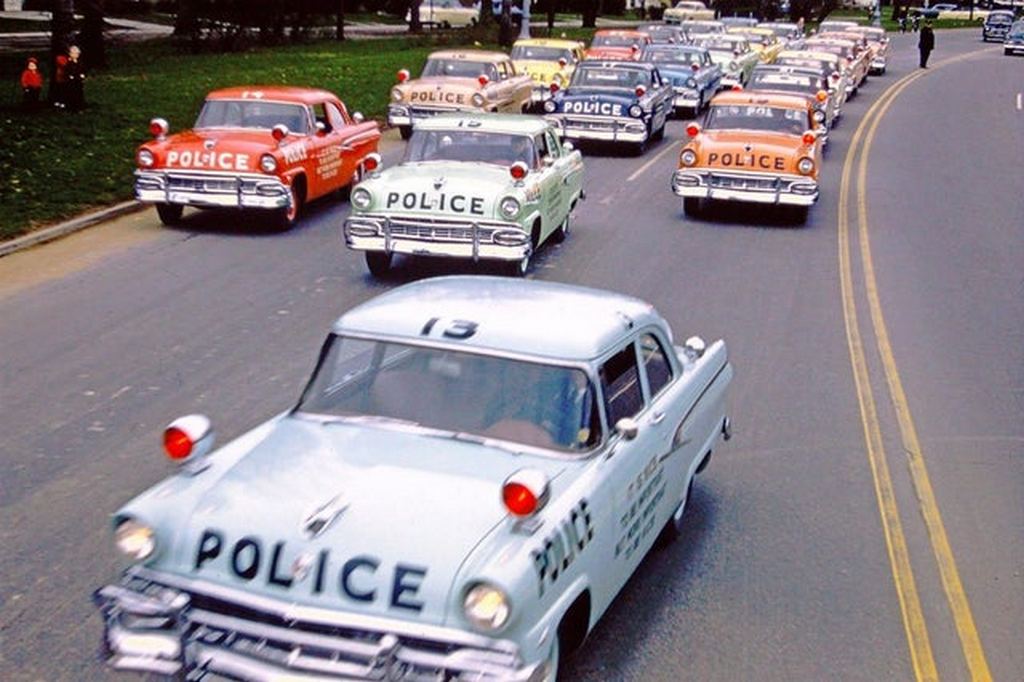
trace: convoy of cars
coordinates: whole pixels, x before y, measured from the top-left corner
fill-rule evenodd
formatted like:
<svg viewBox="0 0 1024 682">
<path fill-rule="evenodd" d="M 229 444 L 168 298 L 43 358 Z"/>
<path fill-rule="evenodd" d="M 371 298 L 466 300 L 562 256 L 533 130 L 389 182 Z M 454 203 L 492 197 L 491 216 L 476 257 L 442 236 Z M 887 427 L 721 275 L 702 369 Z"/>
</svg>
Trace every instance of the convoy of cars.
<svg viewBox="0 0 1024 682">
<path fill-rule="evenodd" d="M 172 135 L 161 118 L 137 153 L 136 196 L 156 204 L 162 221 L 176 223 L 184 206 L 270 211 L 283 228 L 295 223 L 305 202 L 347 188 L 352 208 L 341 229 L 346 247 L 362 252 L 372 277 L 385 277 L 401 258 L 436 257 L 495 264 L 510 277 L 437 277 L 395 288 L 343 315 L 332 328 L 298 404 L 215 451 L 210 419 L 194 414 L 173 421 L 164 432 L 164 449 L 179 471 L 119 509 L 113 516 L 114 543 L 131 564 L 118 580 L 94 593 L 104 623 L 103 658 L 114 668 L 192 679 L 403 679 L 556 680 L 560 659 L 580 646 L 654 542 L 679 536 L 692 484 L 731 429 L 726 406 L 732 371 L 725 344 L 692 337 L 678 346 L 666 321 L 649 304 L 619 294 L 522 279 L 539 249 L 569 237 L 573 209 L 585 198 L 584 157 L 575 144 L 617 143 L 643 153 L 673 112 L 693 115 L 669 183 L 688 216 L 701 215 L 710 202 L 764 205 L 786 211 L 802 223 L 819 196 L 824 147 L 846 100 L 869 74 L 885 72 L 885 36 L 856 26 L 836 25 L 807 41 L 789 25 L 725 30 L 725 23 L 699 18 L 699 3 L 683 2 L 678 27 L 654 40 L 643 31 L 599 31 L 601 53 L 566 40 L 520 40 L 511 54 L 459 48 L 431 53 L 418 80 L 403 69 L 389 95 L 388 122 L 407 140 L 404 160 L 386 169 L 378 152 L 380 129 L 323 89 L 249 86 L 210 92 L 192 131 Z M 771 50 L 753 51 L 745 34 L 759 36 Z"/>
</svg>

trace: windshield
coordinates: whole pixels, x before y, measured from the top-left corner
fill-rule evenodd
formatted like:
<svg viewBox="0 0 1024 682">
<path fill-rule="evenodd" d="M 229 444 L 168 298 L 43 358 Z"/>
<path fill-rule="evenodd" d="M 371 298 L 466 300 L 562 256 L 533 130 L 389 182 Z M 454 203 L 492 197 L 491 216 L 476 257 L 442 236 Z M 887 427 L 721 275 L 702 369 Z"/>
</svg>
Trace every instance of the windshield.
<svg viewBox="0 0 1024 682">
<path fill-rule="evenodd" d="M 428 60 L 422 72 L 422 77 L 451 77 L 476 78 L 482 74 L 487 76 L 492 81 L 497 80 L 498 74 L 494 63 L 487 62 L 434 58 Z"/>
<path fill-rule="evenodd" d="M 614 35 L 595 35 L 592 44 L 593 47 L 605 46 L 612 47 L 630 47 L 634 45 L 638 45 L 642 42 L 637 36 L 623 35 Z"/>
<path fill-rule="evenodd" d="M 793 92 L 804 94 L 815 94 L 821 87 L 810 79 L 805 77 L 785 76 L 777 74 L 767 73 L 760 74 L 755 71 L 747 88 Z"/>
<path fill-rule="evenodd" d="M 556 61 L 563 59 L 570 63 L 574 60 L 571 50 L 553 47 L 531 46 L 525 46 L 521 45 L 513 48 L 511 55 L 512 59 L 519 60 Z"/>
<path fill-rule="evenodd" d="M 341 417 L 371 417 L 397 420 L 432 429 L 510 441 L 526 445 L 572 452 L 588 451 L 601 442 L 601 427 L 594 388 L 585 372 L 575 368 L 547 365 L 452 350 L 332 336 L 328 340 L 322 359 L 298 406 L 298 412 Z"/>
<path fill-rule="evenodd" d="M 532 169 L 537 167 L 537 155 L 533 139 L 527 135 L 497 132 L 460 130 L 458 131 L 416 130 L 406 149 L 405 162 L 453 161 L 458 162 L 479 162 L 505 166 L 521 161 Z"/>
<path fill-rule="evenodd" d="M 655 63 L 678 64 L 686 65 L 695 64 L 699 65 L 704 64 L 703 53 L 691 50 L 650 50 L 643 55 L 643 60 L 649 62 Z"/>
<path fill-rule="evenodd" d="M 251 100 L 208 100 L 203 105 L 194 127 L 198 129 L 224 127 L 231 128 L 270 129 L 279 124 L 285 124 L 292 133 L 308 134 L 308 121 L 307 110 L 301 105 Z"/>
<path fill-rule="evenodd" d="M 706 130 L 744 129 L 777 132 L 795 135 L 800 135 L 810 127 L 807 112 L 802 110 L 760 105 L 716 105 L 711 107 L 705 125 Z"/>
<path fill-rule="evenodd" d="M 623 89 L 632 89 L 639 85 L 650 86 L 649 72 L 639 69 L 588 67 L 584 66 L 576 69 L 570 86 L 583 87 L 601 87 Z"/>
<path fill-rule="evenodd" d="M 722 37 L 707 37 L 695 41 L 696 45 L 703 47 L 711 51 L 732 53 L 735 49 L 745 53 L 746 40 L 741 40 L 729 39 Z"/>
</svg>

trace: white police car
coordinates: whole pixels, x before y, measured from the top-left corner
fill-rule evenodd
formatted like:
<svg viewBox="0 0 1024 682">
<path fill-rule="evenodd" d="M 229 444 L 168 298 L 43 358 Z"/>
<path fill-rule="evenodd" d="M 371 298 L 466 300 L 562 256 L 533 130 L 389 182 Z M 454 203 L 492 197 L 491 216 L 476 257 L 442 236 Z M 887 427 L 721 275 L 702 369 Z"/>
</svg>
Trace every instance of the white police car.
<svg viewBox="0 0 1024 682">
<path fill-rule="evenodd" d="M 351 310 L 334 323 L 313 375 L 296 406 L 211 453 L 210 422 L 198 414 L 174 421 L 163 436 L 167 454 L 181 465 L 178 472 L 129 502 L 113 515 L 115 545 L 132 564 L 117 582 L 97 590 L 93 598 L 103 614 L 105 659 L 115 668 L 194 678 L 309 679 L 554 680 L 561 656 L 579 646 L 659 536 L 677 536 L 693 480 L 729 430 L 725 399 L 733 372 L 722 340 L 706 346 L 697 336 L 677 347 L 665 321 L 648 303 L 616 294 L 560 284 L 485 277 L 448 277 L 407 284 Z"/>
</svg>

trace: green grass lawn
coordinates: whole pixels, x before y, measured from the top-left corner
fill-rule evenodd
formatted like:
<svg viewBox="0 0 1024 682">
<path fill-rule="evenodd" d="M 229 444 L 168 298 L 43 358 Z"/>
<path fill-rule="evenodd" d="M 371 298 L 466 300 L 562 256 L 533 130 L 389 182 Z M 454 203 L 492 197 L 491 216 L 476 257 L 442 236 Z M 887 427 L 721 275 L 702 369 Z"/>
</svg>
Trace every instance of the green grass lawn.
<svg viewBox="0 0 1024 682">
<path fill-rule="evenodd" d="M 20 111 L 17 80 L 26 55 L 0 55 L 0 137 L 0 228 L 0 241 L 91 209 L 133 197 L 134 151 L 148 136 L 148 121 L 155 116 L 166 118 L 175 132 L 191 126 L 205 94 L 214 88 L 247 84 L 285 84 L 323 87 L 338 94 L 352 111 L 362 111 L 368 118 L 384 119 L 390 89 L 400 68 L 418 72 L 432 48 L 470 43 L 483 33 L 475 33 L 452 31 L 419 37 L 337 42 L 327 41 L 237 53 L 192 55 L 179 52 L 166 40 L 111 47 L 108 70 L 90 75 L 86 83 L 87 110 L 77 114 L 46 109 L 33 115 Z M 588 37 L 593 31 L 567 29 L 569 37 Z"/>
<path fill-rule="evenodd" d="M 980 27 L 983 21 L 981 17 L 972 21 L 964 19 L 942 19 L 932 20 L 932 25 L 935 30 L 942 29 Z M 827 19 L 836 20 L 854 20 L 865 25 L 871 24 L 870 15 L 864 10 L 836 10 L 828 15 Z M 881 16 L 881 25 L 887 32 L 898 32 L 898 23 L 891 19 L 892 7 L 884 7 Z"/>
</svg>

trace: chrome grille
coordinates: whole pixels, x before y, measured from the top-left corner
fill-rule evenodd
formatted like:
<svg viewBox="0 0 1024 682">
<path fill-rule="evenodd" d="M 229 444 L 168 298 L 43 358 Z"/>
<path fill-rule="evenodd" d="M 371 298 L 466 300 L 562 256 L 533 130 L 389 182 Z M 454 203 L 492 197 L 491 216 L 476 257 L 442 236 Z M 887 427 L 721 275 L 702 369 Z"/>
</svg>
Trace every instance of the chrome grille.
<svg viewBox="0 0 1024 682">
<path fill-rule="evenodd" d="M 167 175 L 168 190 L 173 191 L 202 192 L 213 193 L 237 193 L 239 186 L 239 179 L 228 176 L 203 176 L 181 175 L 172 173 Z"/>
<path fill-rule="evenodd" d="M 709 185 L 714 188 L 765 190 L 773 191 L 777 188 L 789 183 L 776 178 L 730 175 L 723 175 L 712 173 L 709 177 Z"/>
</svg>

